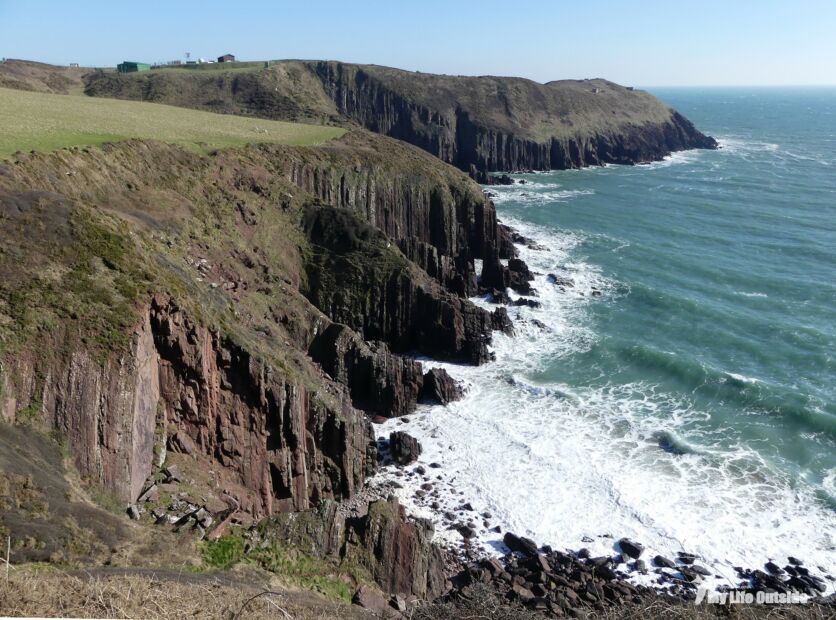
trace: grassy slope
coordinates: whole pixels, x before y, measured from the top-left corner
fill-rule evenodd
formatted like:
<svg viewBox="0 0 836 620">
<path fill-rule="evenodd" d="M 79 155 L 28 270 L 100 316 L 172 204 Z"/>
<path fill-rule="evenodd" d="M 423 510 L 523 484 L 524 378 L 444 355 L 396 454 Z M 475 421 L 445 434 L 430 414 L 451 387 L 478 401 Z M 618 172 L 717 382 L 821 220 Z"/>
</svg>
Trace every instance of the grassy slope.
<svg viewBox="0 0 836 620">
<path fill-rule="evenodd" d="M 269 67 L 230 71 L 220 65 L 206 65 L 219 68 L 210 70 L 168 69 L 122 75 L 97 71 L 88 76 L 86 94 L 98 97 L 152 101 L 185 107 L 232 114 L 290 121 L 336 124 L 345 124 L 346 119 L 340 116 L 333 101 L 327 96 L 319 79 L 306 64 L 298 62 L 279 62 Z"/>
<path fill-rule="evenodd" d="M 84 76 L 92 70 L 87 68 L 59 66 L 36 62 L 10 59 L 0 63 L 0 88 L 12 88 L 20 90 L 64 94 L 83 94 L 84 88 Z"/>
<path fill-rule="evenodd" d="M 143 618 L 154 620 L 169 620 L 177 618 L 209 619 L 241 617 L 256 620 L 272 620 L 289 617 L 298 620 L 372 620 L 375 616 L 360 608 L 326 598 L 313 592 L 288 587 L 254 571 L 198 574 L 180 570 L 98 570 L 70 573 L 42 568 L 20 567 L 0 589 L 0 614 L 16 617 L 58 617 Z"/>
<path fill-rule="evenodd" d="M 160 104 L 92 98 L 71 95 L 65 96 L 0 88 L 0 157 L 8 156 L 17 151 L 47 151 L 74 146 L 95 145 L 127 138 L 152 139 L 192 146 L 223 147 L 258 142 L 304 145 L 318 144 L 342 135 L 342 129 L 276 121 L 249 119 L 189 110 Z"/>
</svg>

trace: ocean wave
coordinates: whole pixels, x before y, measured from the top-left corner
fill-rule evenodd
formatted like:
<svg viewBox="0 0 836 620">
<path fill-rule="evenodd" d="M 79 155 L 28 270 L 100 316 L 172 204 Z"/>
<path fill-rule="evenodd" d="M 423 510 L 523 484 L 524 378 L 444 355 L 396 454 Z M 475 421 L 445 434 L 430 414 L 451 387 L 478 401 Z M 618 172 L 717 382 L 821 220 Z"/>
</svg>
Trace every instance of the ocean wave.
<svg viewBox="0 0 836 620">
<path fill-rule="evenodd" d="M 640 164 L 637 167 L 644 168 L 657 169 L 682 164 L 693 163 L 696 159 L 700 157 L 700 151 L 696 150 L 687 150 L 685 151 L 677 151 L 657 161 Z"/>
<path fill-rule="evenodd" d="M 752 153 L 777 152 L 781 147 L 776 143 L 745 140 L 729 136 L 717 138 L 718 144 L 723 151 L 731 153 Z"/>
<path fill-rule="evenodd" d="M 526 185 L 520 186 L 516 185 L 511 189 L 503 189 L 494 192 L 493 201 L 498 204 L 509 202 L 526 205 L 535 204 L 560 203 L 566 203 L 576 198 L 594 194 L 594 190 L 569 190 L 533 191 Z"/>
<path fill-rule="evenodd" d="M 754 384 L 759 382 L 758 378 L 749 377 L 739 374 L 731 372 L 727 372 L 726 375 L 728 382 L 738 385 Z"/>
<path fill-rule="evenodd" d="M 673 555 L 681 549 L 697 553 L 715 572 L 732 574 L 731 565 L 758 566 L 768 558 L 802 554 L 807 562 L 835 569 L 832 557 L 826 551 L 836 540 L 817 490 L 793 485 L 755 451 L 740 444 L 719 445 L 714 435 L 689 432 L 706 414 L 645 384 L 617 385 L 571 390 L 563 386 L 538 386 L 517 379 L 512 385 L 489 380 L 497 373 L 469 370 L 477 375 L 465 401 L 418 412 L 406 426 L 393 421 L 381 428 L 381 436 L 396 426 L 416 436 L 425 448 L 420 463 L 441 463 L 440 478 L 433 480 L 441 510 L 424 513 L 435 520 L 440 537 L 452 543 L 460 540 L 438 514 L 455 509 L 466 498 L 478 513 L 488 510 L 493 516 L 489 522 L 559 548 L 588 547 L 594 555 L 613 553 L 611 537 L 629 536 L 646 544 L 649 554 Z M 424 480 L 396 478 L 403 487 L 397 493 L 405 503 L 421 511 L 414 494 Z M 485 550 L 490 552 L 502 537 L 479 527 Z M 500 346 L 497 363 L 502 366 L 507 361 Z M 580 542 L 590 536 L 594 543 Z"/>
<path fill-rule="evenodd" d="M 734 291 L 734 294 L 746 297 L 750 297 L 767 298 L 769 294 L 758 292 Z"/>
</svg>

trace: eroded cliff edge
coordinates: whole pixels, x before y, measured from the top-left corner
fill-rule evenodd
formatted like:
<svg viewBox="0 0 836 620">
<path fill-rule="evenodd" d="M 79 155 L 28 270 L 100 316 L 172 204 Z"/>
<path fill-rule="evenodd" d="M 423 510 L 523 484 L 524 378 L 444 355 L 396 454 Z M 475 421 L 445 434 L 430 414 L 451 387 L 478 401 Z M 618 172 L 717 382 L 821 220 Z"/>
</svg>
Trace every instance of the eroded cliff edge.
<svg viewBox="0 0 836 620">
<path fill-rule="evenodd" d="M 544 84 L 520 78 L 485 76 L 475 77 L 436 75 L 371 65 L 358 65 L 333 61 L 280 61 L 250 72 L 174 73 L 163 70 L 142 74 L 119 75 L 100 72 L 85 76 L 87 95 L 143 100 L 274 119 L 357 124 L 369 130 L 411 143 L 467 172 L 564 169 L 611 163 L 631 164 L 655 161 L 680 150 L 717 147 L 717 141 L 699 132 L 689 120 L 650 94 L 601 79 L 555 81 Z"/>
<path fill-rule="evenodd" d="M 425 379 L 410 352 L 473 364 L 487 361 L 492 328 L 508 324 L 465 299 L 478 289 L 473 261 L 511 252 L 507 233 L 497 222 L 493 206 L 469 178 L 417 149 L 360 130 L 322 147 L 254 146 L 199 155 L 175 146 L 137 141 L 24 156 L 0 165 L 0 344 L 0 409 L 4 423 L 58 436 L 84 483 L 127 504 L 136 500 L 171 454 L 186 455 L 211 474 L 213 488 L 235 511 L 255 520 L 355 498 L 377 463 L 369 417 L 402 415 L 414 409 Z M 352 529 L 374 549 L 354 554 L 381 586 L 424 597 L 439 592 L 439 561 L 427 524 L 408 524 L 401 510 L 389 507 L 366 526 L 357 520 Z M 18 560 L 47 560 L 61 536 L 17 550 Z M 25 527 L 25 523 L 4 519 L 4 527 Z M 406 547 L 415 550 L 415 558 L 398 557 Z M 60 527 L 85 529 L 84 522 Z"/>
</svg>

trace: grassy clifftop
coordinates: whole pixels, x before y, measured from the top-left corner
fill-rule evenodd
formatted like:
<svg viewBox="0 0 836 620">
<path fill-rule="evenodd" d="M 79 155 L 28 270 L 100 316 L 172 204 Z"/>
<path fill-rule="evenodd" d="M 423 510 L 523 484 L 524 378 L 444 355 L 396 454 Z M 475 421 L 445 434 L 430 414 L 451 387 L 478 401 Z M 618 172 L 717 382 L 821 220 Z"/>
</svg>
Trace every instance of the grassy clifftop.
<svg viewBox="0 0 836 620">
<path fill-rule="evenodd" d="M 674 151 L 691 148 L 716 148 L 716 142 L 697 131 L 687 119 L 648 93 L 600 79 L 555 81 L 544 84 L 515 77 L 433 75 L 371 65 L 358 65 L 333 61 L 306 61 L 288 60 L 245 71 L 156 71 L 125 75 L 97 72 L 86 75 L 86 93 L 90 96 L 148 100 L 213 111 L 275 119 L 312 121 L 343 125 L 357 125 L 413 144 L 462 169 L 497 170 L 568 168 L 607 163 L 637 163 L 660 159 Z"/>
<path fill-rule="evenodd" d="M 130 138 L 151 139 L 192 146 L 221 147 L 257 142 L 303 145 L 318 144 L 344 134 L 344 129 L 222 115 L 145 102 L 98 99 L 76 95 L 59 95 L 0 88 L 0 159 L 17 151 L 47 151 L 65 147 L 93 145 Z"/>
<path fill-rule="evenodd" d="M 52 92 L 76 92 L 80 80 L 88 96 L 152 102 L 242 116 L 340 126 L 360 126 L 416 145 L 463 170 L 557 169 L 609 163 L 629 164 L 657 160 L 677 150 L 693 148 L 716 148 L 716 142 L 698 131 L 688 120 L 649 93 L 600 79 L 552 81 L 544 84 L 516 77 L 435 75 L 372 65 L 360 65 L 331 61 L 284 60 L 230 67 L 209 64 L 206 68 L 168 68 L 130 74 L 118 74 L 111 71 L 68 69 L 16 61 L 0 64 L 0 86 Z"/>
</svg>

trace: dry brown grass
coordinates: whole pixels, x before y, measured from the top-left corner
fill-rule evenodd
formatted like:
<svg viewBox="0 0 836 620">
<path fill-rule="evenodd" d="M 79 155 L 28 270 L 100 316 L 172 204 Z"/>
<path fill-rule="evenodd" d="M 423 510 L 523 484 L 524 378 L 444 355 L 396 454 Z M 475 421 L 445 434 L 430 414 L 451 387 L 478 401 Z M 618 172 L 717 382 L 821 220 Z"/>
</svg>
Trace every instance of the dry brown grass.
<svg viewBox="0 0 836 620">
<path fill-rule="evenodd" d="M 0 577 L 0 616 L 25 617 L 108 618 L 144 618 L 152 620 L 171 620 L 184 618 L 207 619 L 226 619 L 239 618 L 272 620 L 276 619 L 311 620 L 315 619 L 370 618 L 361 609 L 326 599 L 310 592 L 283 589 L 274 585 L 263 589 L 245 581 L 244 576 L 226 576 L 196 574 L 156 573 L 93 574 L 85 575 L 61 573 L 53 570 L 21 569 L 13 572 L 9 580 Z"/>
</svg>

